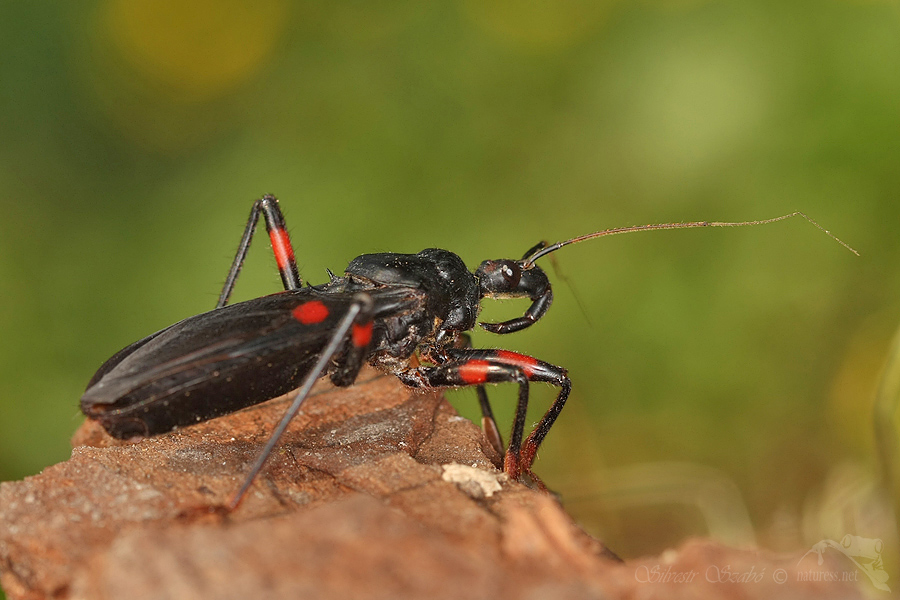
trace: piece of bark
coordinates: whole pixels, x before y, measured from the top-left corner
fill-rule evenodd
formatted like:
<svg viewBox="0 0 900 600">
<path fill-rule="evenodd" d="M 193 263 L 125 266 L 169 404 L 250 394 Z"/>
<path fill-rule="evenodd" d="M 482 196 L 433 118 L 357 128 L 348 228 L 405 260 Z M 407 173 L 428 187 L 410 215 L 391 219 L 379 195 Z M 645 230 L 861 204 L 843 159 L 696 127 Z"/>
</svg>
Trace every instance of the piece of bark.
<svg viewBox="0 0 900 600">
<path fill-rule="evenodd" d="M 0 581 L 11 600 L 57 598 L 87 599 L 150 598 L 600 598 L 854 598 L 859 592 L 847 583 L 797 581 L 791 564 L 757 552 L 732 550 L 711 542 L 696 541 L 663 558 L 621 563 L 614 561 L 602 545 L 575 525 L 553 497 L 510 481 L 494 467 L 500 459 L 475 424 L 459 417 L 440 395 L 411 393 L 392 378 L 366 371 L 357 385 L 340 391 L 321 383 L 304 406 L 239 509 L 225 517 L 197 509 L 225 503 L 238 486 L 288 402 L 281 399 L 166 435 L 131 443 L 114 440 L 93 422 L 85 423 L 75 435 L 72 458 L 24 481 L 0 485 Z M 642 582 L 640 574 L 662 564 L 671 571 L 706 571 L 710 565 L 730 565 L 730 569 L 786 569 L 789 582 L 710 583 L 702 575 L 692 584 Z"/>
</svg>

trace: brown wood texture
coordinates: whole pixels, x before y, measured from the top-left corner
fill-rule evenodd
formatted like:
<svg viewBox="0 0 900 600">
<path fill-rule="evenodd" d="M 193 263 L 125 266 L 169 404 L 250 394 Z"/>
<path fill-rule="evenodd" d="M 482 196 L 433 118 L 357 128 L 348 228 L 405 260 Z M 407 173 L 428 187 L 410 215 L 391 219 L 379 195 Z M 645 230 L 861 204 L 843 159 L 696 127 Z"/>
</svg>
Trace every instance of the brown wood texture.
<svg viewBox="0 0 900 600">
<path fill-rule="evenodd" d="M 394 379 L 366 371 L 356 386 L 338 390 L 320 383 L 292 425 L 240 508 L 228 516 L 205 511 L 204 507 L 224 503 L 235 490 L 288 403 L 283 398 L 177 432 L 132 443 L 115 441 L 94 423 L 85 423 L 74 436 L 72 458 L 23 481 L 0 485 L 0 580 L 10 599 L 277 598 L 474 598 L 860 598 L 857 588 L 833 582 L 773 582 L 771 573 L 794 563 L 751 550 L 734 550 L 700 539 L 661 557 L 619 563 L 569 518 L 555 498 L 510 481 L 495 468 L 499 458 L 474 424 L 459 417 L 440 395 L 411 393 Z M 707 582 L 702 573 L 711 565 L 727 565 L 734 570 L 768 570 L 765 582 Z M 695 583 L 642 581 L 640 574 L 656 565 L 676 571 L 696 570 L 702 574 Z"/>
</svg>

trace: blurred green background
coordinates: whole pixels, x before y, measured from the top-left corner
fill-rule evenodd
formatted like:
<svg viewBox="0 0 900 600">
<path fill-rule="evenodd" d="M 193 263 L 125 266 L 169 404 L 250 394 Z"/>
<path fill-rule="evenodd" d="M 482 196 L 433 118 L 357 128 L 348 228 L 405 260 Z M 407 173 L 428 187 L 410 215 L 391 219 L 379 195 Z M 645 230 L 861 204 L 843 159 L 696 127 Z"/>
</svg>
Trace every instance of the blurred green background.
<svg viewBox="0 0 900 600">
<path fill-rule="evenodd" d="M 269 191 L 282 200 L 304 278 L 318 284 L 360 253 L 442 247 L 458 252 L 473 269 L 484 258 L 518 257 L 540 239 L 553 241 L 608 227 L 670 221 L 763 219 L 802 209 L 861 252 L 857 258 L 800 219 L 756 228 L 648 233 L 593 241 L 558 252 L 554 308 L 535 328 L 505 338 L 477 332 L 475 345 L 514 348 L 568 368 L 575 387 L 567 408 L 546 442 L 535 468 L 581 522 L 626 557 L 658 551 L 692 534 L 789 550 L 846 534 L 888 538 L 894 523 L 881 502 L 863 493 L 876 482 L 871 410 L 875 386 L 900 315 L 900 204 L 900 3 L 894 0 L 646 1 L 290 2 L 286 0 L 107 0 L 64 3 L 1 3 L 0 14 L 0 479 L 21 478 L 68 457 L 70 436 L 81 421 L 77 400 L 97 366 L 122 346 L 180 319 L 213 307 L 253 199 Z M 235 299 L 250 298 L 280 289 L 271 253 L 261 244 L 252 251 Z M 510 422 L 515 391 L 504 385 L 492 390 L 505 430 Z M 458 391 L 449 396 L 466 416 L 478 416 L 474 392 Z M 525 302 L 486 306 L 489 319 L 522 312 Z M 534 421 L 555 392 L 536 385 Z"/>
</svg>

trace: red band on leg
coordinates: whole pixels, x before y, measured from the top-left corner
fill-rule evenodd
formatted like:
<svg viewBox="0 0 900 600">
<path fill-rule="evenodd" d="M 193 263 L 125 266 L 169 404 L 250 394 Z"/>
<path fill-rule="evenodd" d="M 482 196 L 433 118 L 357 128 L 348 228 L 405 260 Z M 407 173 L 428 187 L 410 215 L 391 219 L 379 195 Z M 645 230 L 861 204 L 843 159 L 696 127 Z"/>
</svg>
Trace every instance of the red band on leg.
<svg viewBox="0 0 900 600">
<path fill-rule="evenodd" d="M 487 380 L 488 369 L 491 365 L 488 361 L 476 359 L 472 359 L 462 364 L 458 367 L 458 373 L 463 382 L 469 385 L 484 384 Z"/>
<path fill-rule="evenodd" d="M 539 363 L 540 362 L 536 359 L 526 355 L 506 350 L 498 350 L 496 354 L 499 359 L 501 359 L 507 363 L 521 368 L 524 373 L 527 377 L 531 377 Z"/>
<path fill-rule="evenodd" d="M 272 229 L 269 234 L 278 269 L 284 269 L 292 261 L 294 261 L 294 253 L 287 232 L 283 229 L 280 228 L 276 229 Z"/>
<path fill-rule="evenodd" d="M 354 323 L 352 328 L 351 337 L 353 345 L 359 348 L 367 346 L 371 340 L 373 327 L 373 323 L 371 322 L 361 325 Z"/>
</svg>

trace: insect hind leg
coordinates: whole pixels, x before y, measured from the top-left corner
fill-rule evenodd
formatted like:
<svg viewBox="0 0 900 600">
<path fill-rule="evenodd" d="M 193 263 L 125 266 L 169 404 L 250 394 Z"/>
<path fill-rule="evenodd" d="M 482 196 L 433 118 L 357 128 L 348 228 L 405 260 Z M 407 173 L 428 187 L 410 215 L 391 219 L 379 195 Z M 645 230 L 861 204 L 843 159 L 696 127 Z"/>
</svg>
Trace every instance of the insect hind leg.
<svg viewBox="0 0 900 600">
<path fill-rule="evenodd" d="M 286 229 L 285 221 L 275 196 L 267 194 L 253 203 L 250 215 L 235 256 L 215 308 L 220 308 L 226 305 L 235 285 L 236 281 L 247 255 L 256 227 L 260 213 L 263 217 L 285 290 L 299 290 L 302 284 L 289 235 Z"/>
<path fill-rule="evenodd" d="M 337 324 L 329 342 L 319 356 L 317 362 L 307 374 L 302 383 L 295 393 L 293 401 L 272 433 L 256 461 L 248 473 L 243 484 L 226 506 L 228 510 L 235 510 L 265 464 L 290 422 L 297 414 L 317 379 L 327 372 L 328 367 L 349 336 L 351 347 L 368 346 L 370 340 L 365 340 L 365 344 L 360 343 L 365 336 L 360 337 L 359 329 L 370 328 L 372 322 L 374 303 L 371 297 L 365 293 L 356 293 L 347 312 Z"/>
</svg>

